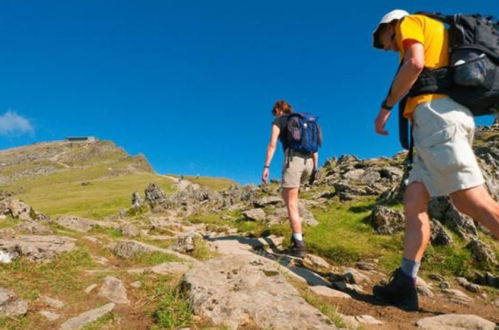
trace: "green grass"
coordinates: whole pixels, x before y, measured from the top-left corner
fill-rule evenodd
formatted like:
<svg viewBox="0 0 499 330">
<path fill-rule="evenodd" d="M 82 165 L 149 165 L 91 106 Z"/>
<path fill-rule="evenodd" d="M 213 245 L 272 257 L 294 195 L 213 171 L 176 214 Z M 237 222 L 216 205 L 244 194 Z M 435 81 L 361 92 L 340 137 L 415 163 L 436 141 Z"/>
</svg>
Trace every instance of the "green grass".
<svg viewBox="0 0 499 330">
<path fill-rule="evenodd" d="M 22 222 L 20 220 L 12 218 L 11 216 L 7 216 L 5 219 L 1 220 L 0 221 L 0 229 L 11 228 Z"/>
<path fill-rule="evenodd" d="M 207 260 L 212 258 L 216 256 L 216 254 L 211 251 L 208 246 L 208 245 L 205 240 L 199 237 L 195 237 L 194 240 L 194 245 L 195 249 L 189 254 L 193 257 L 199 260 Z"/>
<path fill-rule="evenodd" d="M 15 190 L 21 186 L 25 188 L 25 192 L 16 196 L 24 201 L 39 211 L 53 217 L 66 214 L 101 219 L 113 214 L 117 214 L 122 209 L 128 209 L 131 205 L 131 195 L 133 191 L 139 191 L 143 198 L 143 191 L 149 183 L 156 181 L 165 192 L 171 193 L 174 189 L 171 179 L 148 173 L 132 174 L 110 177 L 100 177 L 104 174 L 98 168 L 82 169 L 33 178 L 28 182 L 15 183 L 17 187 L 7 187 L 6 190 Z M 81 185 L 83 181 L 91 183 L 88 185 Z"/>
<path fill-rule="evenodd" d="M 173 329 L 190 326 L 192 323 L 192 309 L 186 296 L 178 287 L 171 288 L 167 287 L 160 287 L 156 289 L 156 294 L 162 297 L 157 306 L 157 310 L 154 312 L 154 316 L 156 323 L 151 329 Z"/>
<path fill-rule="evenodd" d="M 160 252 L 153 252 L 151 253 L 141 253 L 136 255 L 129 259 L 123 261 L 125 268 L 128 264 L 131 266 L 152 266 L 167 262 L 179 261 L 179 259 L 172 255 L 165 254 Z"/>
</svg>

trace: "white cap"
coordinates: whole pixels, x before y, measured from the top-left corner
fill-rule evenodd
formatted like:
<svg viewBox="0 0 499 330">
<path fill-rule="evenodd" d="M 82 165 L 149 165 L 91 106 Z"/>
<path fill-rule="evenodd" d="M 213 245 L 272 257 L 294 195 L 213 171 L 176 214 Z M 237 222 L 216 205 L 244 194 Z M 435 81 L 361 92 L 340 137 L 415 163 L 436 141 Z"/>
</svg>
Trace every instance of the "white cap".
<svg viewBox="0 0 499 330">
<path fill-rule="evenodd" d="M 378 37 L 379 30 L 382 25 L 387 24 L 395 20 L 399 20 L 408 15 L 410 14 L 407 11 L 398 9 L 395 9 L 384 15 L 379 23 L 373 33 L 373 46 L 376 48 L 382 48 L 382 46 L 379 42 Z"/>
</svg>

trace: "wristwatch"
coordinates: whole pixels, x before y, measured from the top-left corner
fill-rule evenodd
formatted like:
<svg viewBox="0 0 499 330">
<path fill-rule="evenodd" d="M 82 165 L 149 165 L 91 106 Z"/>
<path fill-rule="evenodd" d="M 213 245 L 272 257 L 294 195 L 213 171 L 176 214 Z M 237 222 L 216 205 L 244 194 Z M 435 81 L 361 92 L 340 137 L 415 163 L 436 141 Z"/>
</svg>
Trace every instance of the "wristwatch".
<svg viewBox="0 0 499 330">
<path fill-rule="evenodd" d="M 270 165 L 264 165 L 264 169 L 267 168 L 268 170 L 269 166 Z"/>
<path fill-rule="evenodd" d="M 389 106 L 387 103 L 387 99 L 386 98 L 382 101 L 381 106 L 381 108 L 391 111 L 389 110 L 392 110 L 393 106 Z"/>
</svg>

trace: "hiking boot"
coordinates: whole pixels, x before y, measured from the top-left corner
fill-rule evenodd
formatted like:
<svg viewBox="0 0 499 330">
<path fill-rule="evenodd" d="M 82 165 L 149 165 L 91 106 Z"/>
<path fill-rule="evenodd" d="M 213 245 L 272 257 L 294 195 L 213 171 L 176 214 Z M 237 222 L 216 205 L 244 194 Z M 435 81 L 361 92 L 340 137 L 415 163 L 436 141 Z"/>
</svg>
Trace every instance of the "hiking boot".
<svg viewBox="0 0 499 330">
<path fill-rule="evenodd" d="M 415 281 L 415 279 L 407 275 L 399 268 L 393 272 L 389 283 L 385 285 L 377 285 L 373 287 L 373 292 L 374 296 L 406 311 L 417 311 L 419 307 Z"/>
<path fill-rule="evenodd" d="M 304 241 L 302 240 L 295 240 L 294 237 L 291 237 L 291 241 L 292 245 L 287 249 L 283 252 L 292 256 L 300 258 L 304 258 L 306 254 L 305 245 Z"/>
</svg>

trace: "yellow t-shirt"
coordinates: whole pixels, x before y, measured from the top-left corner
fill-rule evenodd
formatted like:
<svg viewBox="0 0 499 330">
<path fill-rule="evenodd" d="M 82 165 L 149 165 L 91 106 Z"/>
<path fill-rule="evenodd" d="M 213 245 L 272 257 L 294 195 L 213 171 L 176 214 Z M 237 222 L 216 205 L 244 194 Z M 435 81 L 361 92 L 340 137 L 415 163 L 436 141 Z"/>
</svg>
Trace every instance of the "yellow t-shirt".
<svg viewBox="0 0 499 330">
<path fill-rule="evenodd" d="M 404 40 L 414 40 L 424 45 L 424 66 L 429 69 L 434 69 L 447 66 L 449 62 L 448 39 L 448 35 L 447 31 L 442 23 L 438 21 L 422 15 L 408 15 L 397 25 L 396 34 L 396 41 L 400 51 L 401 61 L 405 54 L 403 45 Z M 412 115 L 418 105 L 425 102 L 445 97 L 443 94 L 427 94 L 409 98 L 404 111 L 404 117 L 412 119 Z"/>
</svg>

